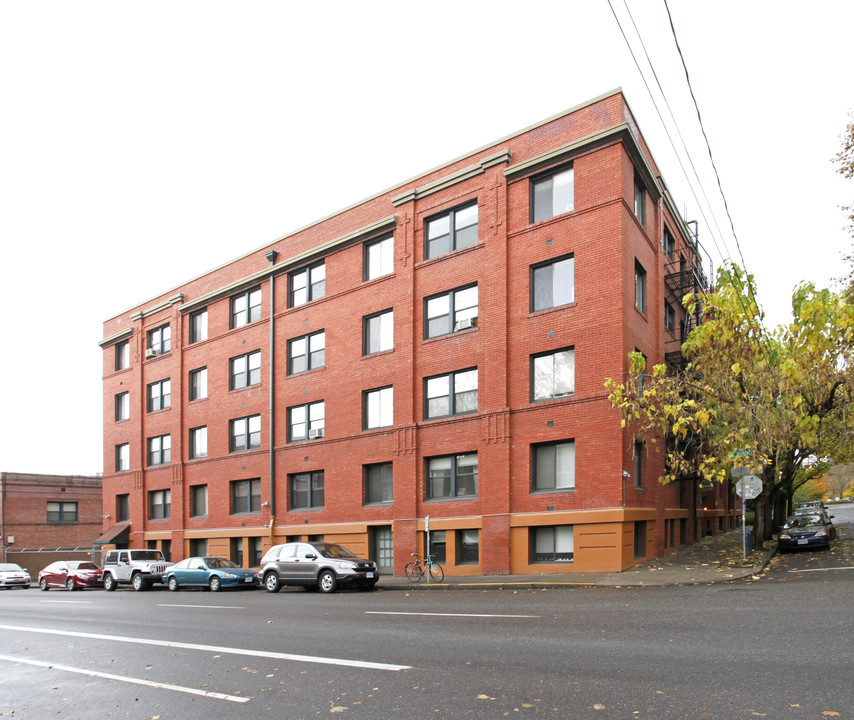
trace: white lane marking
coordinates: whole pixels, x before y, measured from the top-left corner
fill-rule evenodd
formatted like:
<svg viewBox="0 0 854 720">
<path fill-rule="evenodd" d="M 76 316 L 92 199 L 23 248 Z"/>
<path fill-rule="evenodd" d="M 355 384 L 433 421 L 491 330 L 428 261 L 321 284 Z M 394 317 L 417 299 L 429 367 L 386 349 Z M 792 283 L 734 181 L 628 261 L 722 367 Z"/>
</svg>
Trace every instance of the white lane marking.
<svg viewBox="0 0 854 720">
<path fill-rule="evenodd" d="M 396 671 L 411 669 L 411 666 L 312 656 L 219 646 L 156 640 L 151 639 L 57 630 L 7 625 L 0 625 L 0 629 L 15 631 L 109 641 L 211 652 L 302 662 L 381 670 Z"/>
<path fill-rule="evenodd" d="M 179 604 L 168 604 L 162 603 L 157 605 L 160 607 L 188 608 L 219 609 L 245 609 L 245 606 L 233 606 L 211 605 L 201 605 Z"/>
<path fill-rule="evenodd" d="M 234 702 L 248 702 L 250 698 L 219 693 L 187 687 L 156 682 L 143 679 L 106 673 L 80 668 L 11 656 L 0 655 L 0 660 L 74 673 L 100 678 L 147 686 L 160 689 L 164 689 Z"/>
<path fill-rule="evenodd" d="M 490 614 L 445 613 L 431 612 L 408 612 L 386 611 L 366 611 L 366 614 L 401 615 L 414 616 L 427 616 L 450 617 L 468 617 L 491 618 L 538 618 L 542 616 L 526 615 Z"/>
<path fill-rule="evenodd" d="M 854 567 L 838 567 L 836 568 L 822 568 L 800 569 L 793 569 L 789 570 L 790 573 L 803 572 L 820 572 L 840 570 L 854 570 Z"/>
<path fill-rule="evenodd" d="M 57 604 L 92 604 L 92 601 L 87 601 L 65 600 L 39 600 L 38 603 Z"/>
</svg>

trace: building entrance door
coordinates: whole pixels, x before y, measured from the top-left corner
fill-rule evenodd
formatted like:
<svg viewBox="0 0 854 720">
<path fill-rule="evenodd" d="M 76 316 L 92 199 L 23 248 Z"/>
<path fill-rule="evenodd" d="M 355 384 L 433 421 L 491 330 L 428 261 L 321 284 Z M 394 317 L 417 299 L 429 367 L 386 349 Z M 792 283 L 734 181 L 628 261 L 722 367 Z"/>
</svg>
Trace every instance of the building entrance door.
<svg viewBox="0 0 854 720">
<path fill-rule="evenodd" d="M 394 575 L 393 558 L 393 534 L 391 526 L 377 526 L 371 528 L 370 537 L 370 549 L 371 559 L 375 560 L 380 574 L 389 575 Z"/>
</svg>

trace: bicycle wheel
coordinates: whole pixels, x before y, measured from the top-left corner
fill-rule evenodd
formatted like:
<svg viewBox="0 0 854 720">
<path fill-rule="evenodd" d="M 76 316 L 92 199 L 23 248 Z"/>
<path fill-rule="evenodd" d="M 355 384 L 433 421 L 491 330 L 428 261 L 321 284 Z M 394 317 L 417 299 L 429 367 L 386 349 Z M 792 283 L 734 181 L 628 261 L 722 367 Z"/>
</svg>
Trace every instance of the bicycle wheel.
<svg viewBox="0 0 854 720">
<path fill-rule="evenodd" d="M 438 582 L 442 582 L 444 579 L 444 571 L 442 567 L 436 564 L 431 564 L 429 570 L 431 580 Z"/>
<path fill-rule="evenodd" d="M 405 568 L 405 572 L 406 576 L 410 581 L 414 582 L 418 582 L 424 574 L 421 572 L 419 564 L 415 562 L 411 562 L 406 564 Z"/>
</svg>

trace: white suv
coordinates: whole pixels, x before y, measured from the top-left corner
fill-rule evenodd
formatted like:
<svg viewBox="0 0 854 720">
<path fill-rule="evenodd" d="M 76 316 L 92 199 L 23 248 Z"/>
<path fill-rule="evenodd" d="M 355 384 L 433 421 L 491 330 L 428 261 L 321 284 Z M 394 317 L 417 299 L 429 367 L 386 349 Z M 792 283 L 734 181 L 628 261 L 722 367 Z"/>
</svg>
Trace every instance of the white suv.
<svg viewBox="0 0 854 720">
<path fill-rule="evenodd" d="M 174 563 L 167 562 L 160 550 L 144 549 L 126 549 L 109 551 L 105 557 L 103 564 L 103 576 L 104 588 L 108 591 L 114 591 L 119 584 L 131 584 L 135 591 L 146 590 L 153 583 L 162 583 L 163 572 Z"/>
</svg>

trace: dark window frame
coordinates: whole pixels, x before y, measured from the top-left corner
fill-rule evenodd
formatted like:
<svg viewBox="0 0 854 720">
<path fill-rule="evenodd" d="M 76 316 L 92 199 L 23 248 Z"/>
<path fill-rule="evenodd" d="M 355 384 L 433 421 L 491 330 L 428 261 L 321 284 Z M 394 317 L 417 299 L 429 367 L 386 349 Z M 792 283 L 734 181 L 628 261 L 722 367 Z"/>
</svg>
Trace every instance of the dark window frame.
<svg viewBox="0 0 854 720">
<path fill-rule="evenodd" d="M 577 446 L 574 438 L 531 444 L 531 493 L 536 494 L 563 492 L 570 492 L 575 490 L 576 484 L 575 471 Z M 572 446 L 572 473 L 571 484 L 564 486 L 557 487 L 557 449 L 562 446 Z M 540 469 L 543 463 L 551 459 L 545 456 L 549 449 L 554 449 L 554 462 L 547 477 L 553 481 L 551 485 L 540 485 L 541 477 Z"/>
<path fill-rule="evenodd" d="M 146 385 L 146 409 L 148 413 L 157 412 L 171 408 L 171 378 L 165 378 Z M 152 393 L 157 388 L 157 394 Z"/>
<path fill-rule="evenodd" d="M 465 528 L 455 530 L 456 565 L 477 565 L 480 561 L 479 548 L 480 550 L 480 530 L 476 528 Z M 466 542 L 466 533 L 474 533 L 476 540 L 475 542 Z M 471 557 L 473 553 L 474 557 Z"/>
<path fill-rule="evenodd" d="M 126 443 L 115 444 L 115 472 L 127 472 L 130 468 L 130 444 L 126 442 Z M 126 448 L 127 458 L 126 457 L 127 462 L 123 462 L 126 460 L 122 457 L 124 448 Z"/>
<path fill-rule="evenodd" d="M 635 260 L 635 297 L 634 301 L 635 307 L 638 311 L 645 315 L 647 306 L 647 272 L 643 266 L 639 261 Z"/>
<path fill-rule="evenodd" d="M 260 385 L 262 381 L 262 358 L 260 348 L 234 357 L 229 359 L 229 391 L 239 390 Z M 251 367 L 252 360 L 257 356 L 258 360 L 257 367 Z M 238 384 L 238 380 L 245 375 L 245 384 Z M 242 363 L 243 367 L 237 367 Z"/>
<path fill-rule="evenodd" d="M 261 482 L 260 478 L 254 478 L 231 481 L 229 490 L 230 504 L 230 515 L 236 515 L 256 514 L 261 512 Z"/>
<path fill-rule="evenodd" d="M 208 387 L 207 366 L 189 370 L 188 389 L 188 400 L 191 402 L 208 398 Z M 199 388 L 199 379 L 204 377 L 204 388 Z M 199 394 L 203 391 L 204 394 Z"/>
<path fill-rule="evenodd" d="M 310 430 L 320 429 L 316 427 L 312 428 L 311 408 L 319 405 L 323 406 L 323 422 L 322 427 L 325 432 L 325 400 L 320 400 L 293 406 L 287 408 L 287 442 L 300 442 L 309 440 Z M 305 434 L 297 436 L 293 432 L 293 412 L 300 409 L 305 409 L 305 423 L 297 423 L 300 425 L 305 424 Z"/>
<path fill-rule="evenodd" d="M 189 339 L 189 344 L 192 344 L 204 341 L 208 339 L 208 311 L 206 307 L 188 314 L 189 331 L 188 335 Z"/>
<path fill-rule="evenodd" d="M 478 327 L 479 307 L 479 292 L 478 283 L 474 282 L 440 293 L 425 297 L 423 305 L 423 333 L 424 339 L 429 339 L 446 336 L 467 328 L 456 327 L 469 318 L 457 316 L 461 313 L 472 318 L 471 327 Z M 434 316 L 433 320 L 447 317 L 448 331 L 431 333 L 431 319 L 429 315 L 429 303 L 448 297 L 448 313 Z M 477 303 L 473 306 L 458 308 L 458 295 L 472 289 L 477 290 Z M 473 316 L 467 313 L 471 308 L 475 308 L 477 314 Z"/>
<path fill-rule="evenodd" d="M 171 489 L 156 489 L 148 492 L 148 519 L 152 521 L 155 520 L 167 520 L 171 518 Z"/>
<path fill-rule="evenodd" d="M 646 221 L 646 199 L 647 193 L 646 188 L 637 171 L 635 171 L 634 180 L 634 213 L 641 225 L 645 227 Z"/>
<path fill-rule="evenodd" d="M 675 310 L 670 302 L 665 301 L 664 314 L 664 323 L 665 329 L 672 334 L 675 334 L 676 320 L 676 314 Z"/>
<path fill-rule="evenodd" d="M 367 464 L 363 466 L 363 479 L 364 505 L 391 505 L 393 501 L 393 462 Z M 380 499 L 375 499 L 378 493 Z"/>
<path fill-rule="evenodd" d="M 365 282 L 385 277 L 394 273 L 394 233 L 389 233 L 367 241 L 363 245 L 363 280 Z M 371 274 L 371 249 L 377 246 L 381 246 L 385 242 L 391 242 L 391 270 L 377 274 Z M 380 257 L 380 263 L 382 266 L 382 251 Z"/>
<path fill-rule="evenodd" d="M 231 296 L 229 300 L 229 325 L 230 329 L 235 329 L 249 325 L 260 320 L 262 316 L 263 302 L 263 293 L 261 285 L 257 285 L 242 291 Z M 245 306 L 241 308 L 236 307 L 242 300 Z"/>
<path fill-rule="evenodd" d="M 49 524 L 76 524 L 79 520 L 79 503 L 76 501 L 47 501 L 46 508 L 46 522 Z M 53 510 L 51 506 L 55 506 Z"/>
<path fill-rule="evenodd" d="M 207 426 L 205 425 L 194 427 L 189 429 L 189 460 L 203 459 L 208 457 L 208 439 Z M 204 430 L 204 437 L 205 441 L 204 446 L 204 452 L 200 452 L 198 446 L 198 432 Z"/>
<path fill-rule="evenodd" d="M 204 483 L 189 486 L 189 493 L 190 517 L 206 517 L 208 514 L 209 502 L 208 484 Z M 200 496 L 203 495 L 203 512 L 200 512 Z"/>
<path fill-rule="evenodd" d="M 115 343 L 114 370 L 117 371 L 128 369 L 130 365 L 130 344 L 128 339 Z"/>
<path fill-rule="evenodd" d="M 575 303 L 575 260 L 574 253 L 570 253 L 554 258 L 530 266 L 529 283 L 531 312 L 537 312 L 570 305 Z M 571 287 L 571 298 L 561 303 L 555 302 L 555 287 L 554 280 L 556 265 L 572 260 L 571 273 L 572 280 Z M 551 304 L 538 305 L 538 274 L 547 269 L 551 270 L 549 287 Z"/>
<path fill-rule="evenodd" d="M 389 352 L 394 349 L 394 312 L 393 308 L 388 308 L 383 310 L 363 316 L 362 326 L 363 328 L 363 356 L 367 356 L 385 352 Z M 386 316 L 390 316 L 391 324 L 391 347 L 380 347 L 376 349 L 372 349 L 371 342 L 371 322 L 375 320 L 379 321 L 382 326 L 382 318 Z M 380 331 L 377 336 L 380 341 L 382 339 L 381 326 Z"/>
<path fill-rule="evenodd" d="M 423 380 L 424 403 L 423 414 L 424 420 L 434 420 L 464 415 L 477 414 L 479 407 L 479 379 L 478 366 L 427 377 Z M 472 392 L 471 390 L 457 391 L 456 382 L 457 377 L 471 372 L 475 373 L 474 377 L 478 381 L 474 391 L 476 408 L 468 410 L 458 410 L 459 397 L 464 394 Z M 431 398 L 428 389 L 431 381 L 443 379 L 447 377 L 448 389 L 448 395 L 435 396 Z M 448 414 L 432 415 L 430 411 L 430 400 L 441 397 L 448 397 Z"/>
<path fill-rule="evenodd" d="M 325 329 L 324 329 L 289 339 L 287 346 L 287 371 L 288 375 L 293 375 L 318 369 L 325 366 L 325 352 L 326 346 Z M 323 335 L 323 346 L 322 350 L 311 351 L 311 344 L 313 339 Z M 300 355 L 293 355 L 293 346 L 301 341 L 305 343 L 305 353 Z M 298 358 L 305 358 L 305 365 L 304 369 L 294 370 L 294 361 Z M 315 363 L 316 355 L 320 355 L 319 362 Z"/>
<path fill-rule="evenodd" d="M 120 493 L 115 496 L 115 503 L 116 523 L 127 522 L 130 518 L 130 493 Z"/>
<path fill-rule="evenodd" d="M 439 500 L 469 500 L 478 498 L 478 489 L 479 459 L 477 451 L 472 451 L 429 457 L 425 458 L 425 497 L 426 501 Z M 431 476 L 431 466 L 433 462 L 451 459 L 450 475 L 448 479 L 449 493 L 433 495 L 432 490 L 433 480 Z M 473 457 L 477 459 L 474 465 L 473 480 L 474 492 L 470 494 L 460 494 L 459 479 L 461 475 L 458 471 L 460 458 Z"/>
<path fill-rule="evenodd" d="M 552 168 L 544 172 L 531 177 L 529 184 L 529 222 L 533 224 L 576 211 L 574 203 L 575 196 L 574 165 L 570 163 L 556 168 Z M 554 208 L 554 178 L 568 172 L 572 173 L 572 207 L 558 212 Z M 548 196 L 542 191 L 550 182 L 551 184 L 548 188 Z M 547 203 L 548 206 L 541 207 L 540 202 Z"/>
<path fill-rule="evenodd" d="M 130 402 L 129 391 L 123 391 L 125 392 L 118 393 L 114 396 L 115 422 L 120 422 L 128 420 L 130 417 Z"/>
<path fill-rule="evenodd" d="M 289 474 L 288 478 L 289 510 L 310 510 L 325 508 L 325 475 L 324 470 L 316 470 Z M 305 498 L 305 504 L 298 503 L 295 483 L 299 480 L 306 480 Z M 319 484 L 315 481 L 319 480 Z"/>
<path fill-rule="evenodd" d="M 571 524 L 565 525 L 533 526 L 529 527 L 529 560 L 531 564 L 567 564 L 574 563 L 574 525 Z M 557 529 L 567 527 L 571 529 L 572 545 L 572 551 L 569 553 L 557 550 Z M 549 554 L 553 557 L 538 557 L 546 553 L 537 553 L 537 542 L 539 533 L 545 533 L 550 530 L 552 531 L 552 549 Z M 559 555 L 569 555 L 569 557 L 559 557 Z"/>
<path fill-rule="evenodd" d="M 261 449 L 261 435 L 262 431 L 261 416 L 259 412 L 251 415 L 229 420 L 229 453 L 237 453 Z M 252 430 L 253 421 L 257 419 L 258 430 Z M 242 444 L 238 444 L 236 440 L 239 436 L 246 439 Z M 240 429 L 244 430 L 239 435 L 236 431 Z"/>
<path fill-rule="evenodd" d="M 171 434 L 163 434 L 162 435 L 154 436 L 147 438 L 147 466 L 152 467 L 166 465 L 171 463 Z M 160 462 L 154 462 L 155 457 L 159 457 Z M 168 441 L 168 447 L 166 447 L 164 441 Z M 157 443 L 157 448 L 154 447 Z"/>
<path fill-rule="evenodd" d="M 569 398 L 574 396 L 576 391 L 576 369 L 575 346 L 565 347 L 534 354 L 530 356 L 529 370 L 530 376 L 530 397 L 532 403 L 546 402 L 558 399 Z M 535 371 L 536 361 L 542 358 L 553 357 L 568 352 L 572 353 L 572 389 L 568 392 L 541 396 L 537 396 L 536 391 L 537 387 L 536 382 L 536 375 Z M 552 373 L 552 385 L 554 385 L 554 373 Z"/>
<path fill-rule="evenodd" d="M 394 404 L 393 385 L 387 385 L 381 387 L 364 390 L 362 394 L 362 428 L 364 431 L 392 427 L 394 424 Z M 369 410 L 370 396 L 375 393 L 381 393 L 387 390 L 392 390 L 391 401 L 391 422 L 387 424 L 369 425 Z M 380 409 L 380 415 L 382 415 L 382 403 Z"/>
<path fill-rule="evenodd" d="M 320 261 L 304 266 L 297 270 L 293 271 L 288 274 L 288 308 L 298 307 L 320 299 L 325 297 L 326 281 L 326 273 L 325 260 Z M 305 286 L 295 287 L 295 280 L 305 273 Z M 323 278 L 312 279 L 313 273 L 320 268 L 323 268 Z M 301 291 L 305 291 L 305 299 L 297 302 L 297 294 Z"/>
<path fill-rule="evenodd" d="M 159 355 L 165 354 L 171 351 L 171 323 L 166 323 L 147 331 L 146 340 L 146 349 L 155 351 L 154 354 Z"/>
<path fill-rule="evenodd" d="M 674 235 L 670 232 L 669 228 L 665 225 L 663 235 L 663 246 L 662 250 L 668 262 L 673 262 L 675 259 L 675 252 L 676 244 Z"/>
<path fill-rule="evenodd" d="M 479 211 L 478 200 L 474 199 L 450 209 L 437 213 L 425 218 L 424 223 L 424 254 L 425 260 L 441 257 L 452 252 L 468 247 L 476 246 L 479 241 Z M 449 249 L 443 252 L 431 253 L 430 248 L 431 239 L 429 236 L 431 223 L 437 222 L 448 217 L 448 239 Z M 457 216 L 473 207 L 477 209 L 477 218 L 475 222 L 457 229 Z M 460 244 L 460 235 L 466 230 L 472 226 L 476 228 L 474 241 Z M 440 239 L 446 235 L 436 236 Z M 438 238 L 434 237 L 433 242 Z"/>
</svg>

